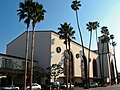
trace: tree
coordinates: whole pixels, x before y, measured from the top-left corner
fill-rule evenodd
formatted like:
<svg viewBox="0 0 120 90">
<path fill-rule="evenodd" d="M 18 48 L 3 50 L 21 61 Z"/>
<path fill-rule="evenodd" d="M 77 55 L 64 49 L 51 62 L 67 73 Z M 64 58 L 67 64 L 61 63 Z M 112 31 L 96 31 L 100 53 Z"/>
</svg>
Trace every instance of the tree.
<svg viewBox="0 0 120 90">
<path fill-rule="evenodd" d="M 71 53 L 72 55 L 71 50 L 71 44 L 70 46 L 71 39 L 75 39 L 74 35 L 75 33 L 74 29 L 73 31 L 72 29 L 74 28 L 70 28 L 69 31 L 68 43 L 69 51 L 68 49 L 69 55 L 69 73 L 70 85 L 70 89 L 71 87 L 72 82 L 71 77 L 72 77 L 71 74 Z"/>
<path fill-rule="evenodd" d="M 31 57 L 30 70 L 30 87 L 32 90 L 32 79 L 33 69 L 33 65 L 34 51 L 34 29 L 37 22 L 40 22 L 44 20 L 44 13 L 46 12 L 43 8 L 42 4 L 40 4 L 37 2 L 33 2 L 32 5 L 31 17 L 33 18 L 31 18 L 32 22 L 32 39 L 31 52 Z"/>
<path fill-rule="evenodd" d="M 81 6 L 80 1 L 74 0 L 71 5 L 71 7 L 76 13 L 76 19 L 77 25 L 79 32 L 82 46 L 83 54 L 84 56 L 84 48 L 82 35 L 80 28 L 79 20 L 78 13 L 79 7 Z"/>
<path fill-rule="evenodd" d="M 50 75 L 50 77 L 54 79 L 54 83 L 55 82 L 58 76 L 64 72 L 64 69 L 60 66 L 62 65 L 56 64 L 51 64 L 53 65 L 49 67 L 46 69 L 50 71 L 48 72 Z"/>
<path fill-rule="evenodd" d="M 98 21 L 96 21 L 94 22 L 96 34 L 96 42 L 98 42 L 97 30 L 97 28 L 101 25 L 99 25 Z"/>
<path fill-rule="evenodd" d="M 87 72 L 86 68 L 87 70 L 86 61 L 87 61 L 84 50 L 83 39 L 80 27 L 78 13 L 79 7 L 81 6 L 80 1 L 74 0 L 71 5 L 71 8 L 75 11 L 76 17 L 76 21 L 79 33 L 81 41 L 83 54 L 82 56 L 84 63 L 84 67 L 85 77 L 85 81 L 83 80 L 84 83 L 86 83 L 87 79 L 87 74 L 86 70 Z M 84 75 L 83 74 L 83 76 L 84 76 Z"/>
<path fill-rule="evenodd" d="M 65 22 L 64 24 L 60 24 L 62 26 L 58 28 L 60 30 L 58 33 L 59 34 L 60 39 L 65 39 L 64 43 L 65 43 L 66 46 L 66 52 L 68 52 L 69 53 L 69 72 L 71 72 L 71 67 L 70 66 L 72 65 L 70 63 L 72 61 L 70 60 L 71 55 L 70 55 L 71 53 L 70 53 L 70 42 L 71 42 L 71 39 L 75 39 L 74 34 L 75 34 L 75 31 L 74 31 L 72 26 L 70 26 L 70 24 L 68 24 Z M 65 57 L 65 62 L 66 62 L 66 70 L 67 72 L 66 72 L 66 79 L 67 79 L 66 81 L 66 84 L 68 84 L 68 64 L 67 64 L 67 58 Z M 71 84 L 71 73 L 69 73 L 70 74 L 69 77 L 70 77 L 70 84 Z M 67 47 L 67 46 L 69 46 Z M 68 48 L 69 47 L 69 48 Z M 67 86 L 68 86 L 68 85 Z"/>
<path fill-rule="evenodd" d="M 109 54 L 109 50 L 108 46 L 109 48 L 108 43 L 110 39 L 109 36 L 109 32 L 108 27 L 104 26 L 101 28 L 101 33 L 103 34 L 103 38 L 101 40 L 102 45 L 103 43 L 102 50 L 102 73 L 103 71 L 102 76 L 102 81 L 101 79 L 103 85 L 104 83 L 104 65 L 103 61 L 104 57 L 103 58 L 104 54 L 104 46 L 106 42 L 107 45 L 107 51 L 109 58 L 108 57 L 109 61 L 108 59 L 109 63 L 110 66 L 110 58 Z"/>
<path fill-rule="evenodd" d="M 21 19 L 25 19 L 25 21 L 23 21 L 27 24 L 27 28 L 26 43 L 27 43 L 26 46 L 26 62 L 25 66 L 26 64 L 25 68 L 26 66 L 25 71 L 25 84 L 26 82 L 26 77 L 27 71 L 26 73 L 27 69 L 27 64 L 28 50 L 28 37 L 29 39 L 28 34 L 28 30 L 30 23 L 31 19 L 32 21 L 32 30 L 33 28 L 32 33 L 32 38 L 31 53 L 31 63 L 30 67 L 31 65 L 30 69 L 31 67 L 30 71 L 31 81 L 30 79 L 31 83 L 30 81 L 30 87 L 32 83 L 32 75 L 33 71 L 32 73 L 33 68 L 32 70 L 33 66 L 33 62 L 34 50 L 34 30 L 36 23 L 41 21 L 45 18 L 44 17 L 45 10 L 44 10 L 42 5 L 37 2 L 33 2 L 32 0 L 25 0 L 25 1 L 23 4 L 21 1 L 20 5 L 20 9 L 16 10 L 18 11 L 18 15 L 20 16 L 20 22 L 21 20 Z M 26 89 L 26 84 L 23 86 L 25 86 L 24 89 Z"/>
<path fill-rule="evenodd" d="M 26 43 L 25 56 L 25 68 L 24 71 L 25 69 L 24 76 L 24 90 L 26 89 L 26 83 L 27 73 L 27 69 L 28 55 L 28 42 L 29 44 L 28 40 L 29 36 L 28 37 L 29 30 L 28 30 L 30 25 L 31 17 L 31 11 L 32 7 L 31 9 L 32 1 L 33 0 L 29 1 L 25 1 L 24 3 L 22 2 L 19 3 L 19 9 L 16 11 L 18 12 L 17 15 L 19 15 L 19 21 L 22 21 L 20 20 L 25 19 L 24 22 L 27 26 L 26 29 Z"/>
<path fill-rule="evenodd" d="M 97 51 L 99 59 L 99 63 L 100 65 L 99 64 L 100 68 L 100 76 L 102 76 L 101 63 L 100 59 L 99 46 L 98 38 L 97 33 L 97 29 L 99 26 L 99 24 L 98 21 L 94 22 L 96 29 L 95 28 L 96 34 L 96 41 L 98 49 L 98 53 Z M 100 82 L 101 82 L 101 81 L 100 80 Z"/>
<path fill-rule="evenodd" d="M 97 22 L 89 22 L 85 25 L 87 26 L 86 30 L 87 28 L 89 32 L 90 30 L 90 35 L 89 46 L 88 59 L 88 67 L 87 72 L 88 76 L 87 74 L 88 77 L 87 78 L 89 83 L 89 63 L 91 59 L 90 58 L 90 50 L 91 46 L 92 34 L 92 30 L 96 30 L 97 32 L 96 28 L 97 30 L 97 26 L 98 28 L 99 26 Z M 96 37 L 97 38 L 97 34 Z M 97 40 L 98 39 L 96 39 L 96 40 Z"/>
<path fill-rule="evenodd" d="M 117 79 L 117 83 L 118 81 L 118 74 L 116 62 L 115 51 L 115 47 L 117 44 L 114 40 L 113 42 L 114 38 L 114 35 L 112 34 L 111 33 L 110 38 L 112 41 L 113 51 L 115 64 L 115 68 L 117 75 L 116 73 Z"/>
<path fill-rule="evenodd" d="M 44 69 L 43 68 L 36 65 L 37 66 L 33 66 L 33 75 L 34 79 L 33 77 L 33 82 L 40 83 L 41 79 L 43 80 L 41 81 L 44 81 L 45 75 L 46 73 Z"/>
</svg>

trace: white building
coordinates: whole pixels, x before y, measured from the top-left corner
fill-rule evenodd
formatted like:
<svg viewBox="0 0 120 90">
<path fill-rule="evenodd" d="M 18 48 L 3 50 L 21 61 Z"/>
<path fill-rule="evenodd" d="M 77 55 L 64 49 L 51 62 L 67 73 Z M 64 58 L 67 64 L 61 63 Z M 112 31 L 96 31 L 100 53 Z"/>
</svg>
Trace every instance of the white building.
<svg viewBox="0 0 120 90">
<path fill-rule="evenodd" d="M 37 61 L 39 66 L 45 69 L 53 64 L 60 64 L 64 69 L 64 55 L 66 48 L 64 42 L 63 44 L 63 40 L 59 39 L 59 35 L 56 32 L 52 31 L 35 31 L 35 45 L 34 56 L 34 60 Z M 82 82 L 83 78 L 82 75 L 87 71 L 83 72 L 83 65 L 82 53 L 82 49 L 81 45 L 73 41 L 71 43 L 71 53 L 72 73 L 71 71 L 72 79 L 72 83 L 78 83 Z M 7 47 L 6 53 L 9 55 L 17 56 L 25 58 L 25 52 L 26 34 L 25 32 L 19 36 L 8 44 Z M 90 80 L 95 81 L 99 81 L 101 77 L 100 67 L 103 67 L 101 59 L 101 55 L 99 59 L 99 55 L 95 52 L 91 50 L 90 56 L 91 60 L 89 64 L 89 76 Z M 111 77 L 116 77 L 116 74 L 114 64 L 114 59 L 112 56 L 111 59 L 112 66 L 111 67 L 109 62 L 108 64 L 109 59 L 108 58 L 108 54 L 104 55 L 104 63 L 103 61 L 104 67 L 104 80 L 105 82 L 109 81 L 110 83 Z M 31 38 L 32 32 L 29 32 L 29 51 L 28 56 L 30 60 L 31 44 Z M 65 77 L 65 73 L 58 76 L 60 77 L 57 77 L 57 80 L 61 82 L 64 82 L 66 75 Z M 88 48 L 84 47 L 85 51 L 86 59 L 88 55 Z M 100 48 L 102 48 L 101 44 L 99 41 L 99 52 L 101 52 L 100 50 L 103 50 Z M 87 66 L 87 62 L 86 60 L 86 64 Z M 53 79 L 50 80 L 53 81 Z M 103 71 L 102 74 L 103 76 Z M 113 74 L 114 71 L 114 76 Z"/>
</svg>

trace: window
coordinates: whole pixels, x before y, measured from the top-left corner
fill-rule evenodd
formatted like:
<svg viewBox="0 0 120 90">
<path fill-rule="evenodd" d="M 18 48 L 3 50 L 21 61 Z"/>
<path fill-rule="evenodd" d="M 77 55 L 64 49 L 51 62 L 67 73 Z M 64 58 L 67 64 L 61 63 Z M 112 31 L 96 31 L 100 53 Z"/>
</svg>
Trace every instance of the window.
<svg viewBox="0 0 120 90">
<path fill-rule="evenodd" d="M 12 59 L 2 59 L 2 68 L 13 68 L 13 66 L 11 60 Z"/>
<path fill-rule="evenodd" d="M 76 58 L 78 59 L 80 57 L 79 54 L 76 54 Z"/>
<path fill-rule="evenodd" d="M 61 48 L 59 47 L 56 48 L 57 53 L 60 53 L 61 52 Z"/>
</svg>

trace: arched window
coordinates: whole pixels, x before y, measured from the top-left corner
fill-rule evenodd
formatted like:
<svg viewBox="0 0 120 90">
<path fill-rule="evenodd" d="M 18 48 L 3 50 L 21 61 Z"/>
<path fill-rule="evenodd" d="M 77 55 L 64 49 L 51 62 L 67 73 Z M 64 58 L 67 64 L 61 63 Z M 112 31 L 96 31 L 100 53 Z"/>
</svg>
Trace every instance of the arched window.
<svg viewBox="0 0 120 90">
<path fill-rule="evenodd" d="M 64 61 L 64 75 L 67 75 L 67 71 L 68 71 L 68 76 L 71 75 L 71 77 L 74 77 L 74 60 L 72 52 L 70 50 L 70 53 L 68 53 L 68 50 L 63 53 L 67 54 L 70 54 L 70 56 L 70 58 L 69 56 L 69 55 L 66 55 Z M 71 78 L 73 84 L 74 81 L 74 78 Z M 69 57 L 70 59 L 70 60 L 69 62 Z M 67 68 L 68 70 L 65 69 Z"/>
<path fill-rule="evenodd" d="M 95 59 L 93 61 L 93 77 L 98 77 L 97 67 L 97 63 Z"/>
<path fill-rule="evenodd" d="M 113 84 L 115 81 L 115 76 L 114 69 L 113 60 L 111 63 L 111 80 Z"/>
</svg>

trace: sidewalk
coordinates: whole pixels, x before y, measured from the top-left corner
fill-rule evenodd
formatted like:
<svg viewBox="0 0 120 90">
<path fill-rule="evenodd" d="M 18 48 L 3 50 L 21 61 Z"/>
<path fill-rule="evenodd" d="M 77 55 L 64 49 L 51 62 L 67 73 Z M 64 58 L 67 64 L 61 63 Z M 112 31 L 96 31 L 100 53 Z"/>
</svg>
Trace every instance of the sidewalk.
<svg viewBox="0 0 120 90">
<path fill-rule="evenodd" d="M 87 90 L 89 89 L 85 89 L 81 87 L 73 87 L 75 88 L 71 90 Z M 59 90 L 63 90 L 65 89 L 61 89 Z M 56 88 L 56 90 L 57 90 L 57 89 Z"/>
</svg>

